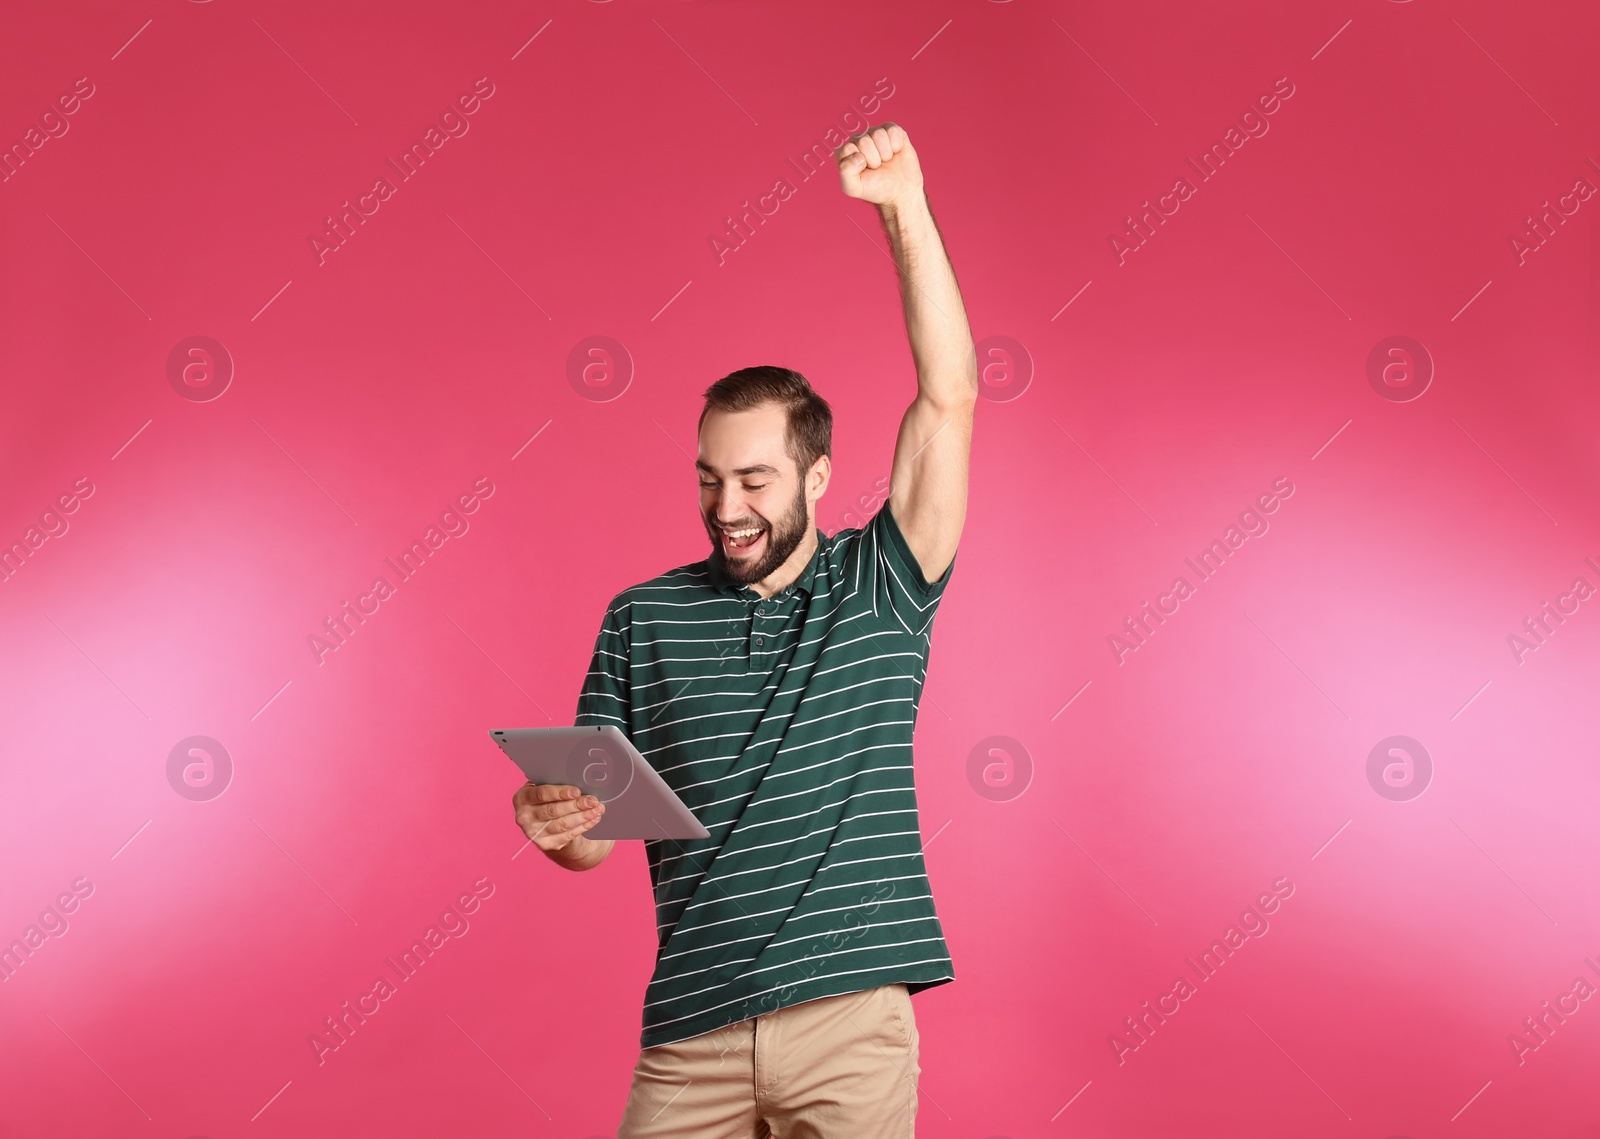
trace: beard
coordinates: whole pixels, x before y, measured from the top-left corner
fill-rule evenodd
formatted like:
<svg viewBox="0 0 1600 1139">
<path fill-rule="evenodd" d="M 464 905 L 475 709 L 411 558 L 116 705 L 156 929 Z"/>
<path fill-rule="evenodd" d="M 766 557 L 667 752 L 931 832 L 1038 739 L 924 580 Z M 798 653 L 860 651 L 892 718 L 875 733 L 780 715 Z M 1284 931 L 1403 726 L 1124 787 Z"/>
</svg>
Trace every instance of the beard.
<svg viewBox="0 0 1600 1139">
<path fill-rule="evenodd" d="M 755 516 L 732 529 L 748 528 L 751 524 L 763 527 L 765 551 L 759 558 L 740 558 L 732 561 L 724 555 L 721 528 L 707 518 L 706 523 L 713 546 L 713 557 L 718 559 L 723 573 L 733 582 L 746 585 L 763 580 L 783 565 L 803 541 L 810 526 L 803 479 L 799 485 L 796 497 L 783 517 L 772 523 Z"/>
</svg>

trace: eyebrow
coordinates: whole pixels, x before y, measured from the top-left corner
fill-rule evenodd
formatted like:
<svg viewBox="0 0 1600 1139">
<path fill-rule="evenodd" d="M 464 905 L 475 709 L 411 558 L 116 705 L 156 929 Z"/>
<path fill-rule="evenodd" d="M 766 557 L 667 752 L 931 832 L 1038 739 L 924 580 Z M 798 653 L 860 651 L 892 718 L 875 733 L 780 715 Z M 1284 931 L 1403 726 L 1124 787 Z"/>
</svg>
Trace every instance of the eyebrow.
<svg viewBox="0 0 1600 1139">
<path fill-rule="evenodd" d="M 752 466 L 737 468 L 732 473 L 736 475 L 762 474 L 778 475 L 782 473 L 776 468 L 767 464 L 758 464 Z M 702 460 L 696 460 L 696 468 L 716 474 L 716 469 Z"/>
</svg>

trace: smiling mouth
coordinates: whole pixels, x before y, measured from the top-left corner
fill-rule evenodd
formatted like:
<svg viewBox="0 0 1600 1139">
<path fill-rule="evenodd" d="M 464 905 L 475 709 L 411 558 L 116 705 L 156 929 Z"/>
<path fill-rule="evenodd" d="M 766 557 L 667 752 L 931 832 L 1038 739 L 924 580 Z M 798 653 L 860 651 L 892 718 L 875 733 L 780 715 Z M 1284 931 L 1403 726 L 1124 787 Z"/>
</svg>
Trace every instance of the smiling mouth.
<svg viewBox="0 0 1600 1139">
<path fill-rule="evenodd" d="M 719 535 L 725 551 L 744 556 L 755 546 L 763 540 L 766 532 L 765 528 L 747 528 L 731 531 L 719 527 Z"/>
</svg>

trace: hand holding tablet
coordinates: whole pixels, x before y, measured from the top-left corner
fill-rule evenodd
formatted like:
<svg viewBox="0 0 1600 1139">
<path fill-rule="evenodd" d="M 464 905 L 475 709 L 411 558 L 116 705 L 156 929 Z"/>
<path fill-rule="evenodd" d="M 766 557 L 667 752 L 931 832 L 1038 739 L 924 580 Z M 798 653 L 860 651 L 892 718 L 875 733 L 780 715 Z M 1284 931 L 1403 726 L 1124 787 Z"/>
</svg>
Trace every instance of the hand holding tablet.
<svg viewBox="0 0 1600 1139">
<path fill-rule="evenodd" d="M 563 784 L 538 784 L 530 780 L 513 795 L 514 818 L 526 836 L 547 855 L 565 861 L 574 855 L 583 856 L 579 840 L 600 821 L 606 808 L 593 797 L 584 795 L 580 787 Z"/>
<path fill-rule="evenodd" d="M 490 737 L 520 768 L 534 787 L 520 789 L 514 798 L 519 826 L 534 822 L 534 833 L 552 840 L 548 843 L 529 836 L 544 849 L 559 849 L 571 841 L 570 832 L 599 842 L 608 839 L 685 839 L 710 837 L 708 832 L 616 726 L 490 730 Z"/>
</svg>

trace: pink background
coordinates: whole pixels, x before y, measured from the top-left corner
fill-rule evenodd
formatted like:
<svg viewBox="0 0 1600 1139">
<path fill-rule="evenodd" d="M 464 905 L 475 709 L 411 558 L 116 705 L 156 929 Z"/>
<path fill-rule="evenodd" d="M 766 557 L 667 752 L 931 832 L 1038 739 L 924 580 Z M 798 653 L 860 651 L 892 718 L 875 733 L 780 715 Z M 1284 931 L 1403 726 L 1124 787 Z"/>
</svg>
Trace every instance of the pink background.
<svg viewBox="0 0 1600 1139">
<path fill-rule="evenodd" d="M 1600 162 L 1593 8 L 1384 0 L 1296 5 L 586 3 L 282 5 L 161 1 L 3 11 L 0 140 L 19 139 L 82 76 L 95 90 L 0 188 L 0 323 L 5 345 L 0 540 L 18 541 L 80 477 L 96 489 L 0 588 L 0 942 L 19 938 L 79 878 L 94 890 L 0 989 L 0 1127 L 15 1136 L 599 1136 L 617 1125 L 635 1056 L 654 925 L 642 848 L 628 842 L 597 872 L 566 875 L 525 847 L 508 802 L 520 780 L 485 731 L 569 722 L 605 601 L 625 586 L 706 555 L 691 462 L 702 389 L 735 367 L 774 362 L 805 372 L 836 410 L 834 483 L 817 521 L 832 533 L 888 473 L 897 421 L 916 388 L 892 271 L 872 209 L 790 165 L 885 79 L 871 122 L 901 122 L 917 147 L 978 338 L 1011 337 L 1029 361 L 986 352 L 967 529 L 939 619 L 915 747 L 928 863 L 958 980 L 918 996 L 924 1136 L 1579 1136 L 1599 1125 L 1600 1002 L 1586 1001 L 1520 1063 L 1509 1037 L 1600 963 L 1596 753 L 1600 596 L 1518 661 L 1506 638 L 1580 577 L 1600 586 L 1595 393 L 1600 197 L 1579 204 L 1521 264 L 1510 240 Z M 1121 665 L 1106 639 L 1281 476 L 1294 496 Z M 494 889 L 461 932 L 321 1064 L 309 1039 L 474 882 Z M 421 570 L 320 663 L 307 640 L 482 477 L 496 488 Z M 495 93 L 321 265 L 310 240 L 482 76 Z M 1295 885 L 1270 924 L 1133 1051 L 1126 1024 L 1278 878 Z M 1434 764 L 1425 794 L 1396 802 L 1367 780 L 1368 751 L 1392 734 L 1420 741 Z M 1435 373 L 1418 399 L 1384 399 L 1367 378 L 1368 353 L 1396 334 L 1423 344 Z M 167 377 L 168 354 L 193 335 L 224 344 L 236 371 L 218 399 L 185 399 Z M 168 752 L 195 734 L 220 742 L 234 764 L 224 794 L 195 802 L 168 782 Z M 1188 165 L 1282 77 L 1295 91 L 1207 182 Z M 1120 264 L 1110 240 L 1186 173 L 1197 192 Z M 1000 734 L 1026 750 L 1004 798 L 967 775 L 974 745 Z M 788 177 L 795 191 L 718 263 L 726 219 Z M 580 393 L 568 356 L 592 335 L 626 346 Z"/>
</svg>

